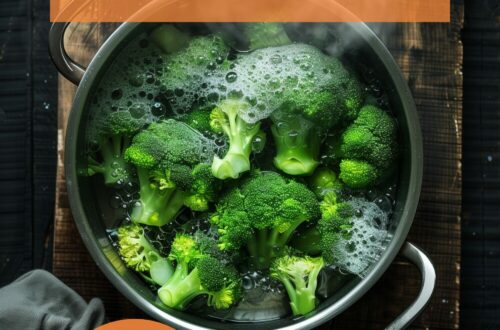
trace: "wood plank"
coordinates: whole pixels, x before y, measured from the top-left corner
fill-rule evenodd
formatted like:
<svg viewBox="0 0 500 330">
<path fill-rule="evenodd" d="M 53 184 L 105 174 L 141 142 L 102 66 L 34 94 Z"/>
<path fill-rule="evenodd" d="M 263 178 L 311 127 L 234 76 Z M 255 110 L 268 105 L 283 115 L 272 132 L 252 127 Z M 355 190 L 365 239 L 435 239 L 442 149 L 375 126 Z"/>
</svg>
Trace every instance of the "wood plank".
<svg viewBox="0 0 500 330">
<path fill-rule="evenodd" d="M 83 244 L 73 220 L 69 207 L 63 166 L 64 152 L 63 148 L 66 125 L 76 87 L 61 76 L 59 82 L 59 113 L 58 146 L 58 164 L 56 186 L 56 199 L 54 247 L 53 258 L 53 273 L 69 286 L 88 300 L 94 297 L 100 297 L 104 302 L 107 315 L 110 320 L 127 318 L 144 317 L 144 314 L 140 311 L 116 290 L 98 268 Z M 66 48 L 75 61 L 86 66 L 105 39 L 117 26 L 112 24 L 74 24 L 69 27 L 65 37 Z"/>
<path fill-rule="evenodd" d="M 435 328 L 449 329 L 458 327 L 460 239 L 461 187 L 461 98 L 462 79 L 461 75 L 462 51 L 459 32 L 462 26 L 463 8 L 461 1 L 453 1 L 453 24 L 408 24 L 395 26 L 391 33 L 382 35 L 408 79 L 416 100 L 424 135 L 425 161 L 423 191 L 417 216 L 409 238 L 428 252 L 436 265 L 438 276 L 436 292 L 430 306 L 414 324 L 414 328 Z M 100 296 L 104 299 L 110 319 L 132 317 L 137 313 L 130 308 L 114 308 L 119 296 L 99 272 L 82 246 L 71 219 L 66 200 L 66 193 L 62 168 L 62 147 L 61 143 L 59 170 L 57 187 L 56 232 L 54 252 L 54 272 L 72 286 L 85 297 Z M 411 264 L 399 259 L 376 286 L 357 304 L 334 321 L 335 328 L 379 329 L 388 323 L 413 300 L 418 291 L 420 276 Z M 108 31 L 108 29 L 80 25 L 72 31 L 71 48 L 78 50 L 86 60 Z M 60 142 L 64 134 L 64 125 L 74 89 L 69 83 L 60 79 Z"/>
</svg>

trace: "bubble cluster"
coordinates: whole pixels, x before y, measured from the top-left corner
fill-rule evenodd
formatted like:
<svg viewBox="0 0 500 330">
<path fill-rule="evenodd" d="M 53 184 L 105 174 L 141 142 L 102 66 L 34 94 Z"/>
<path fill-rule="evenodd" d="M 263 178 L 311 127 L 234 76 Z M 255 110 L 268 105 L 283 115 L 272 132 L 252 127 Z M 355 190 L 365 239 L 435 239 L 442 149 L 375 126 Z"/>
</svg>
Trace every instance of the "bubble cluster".
<svg viewBox="0 0 500 330">
<path fill-rule="evenodd" d="M 136 40 L 130 43 L 116 58 L 107 70 L 93 94 L 89 106 L 90 131 L 92 126 L 99 123 L 99 118 L 110 112 L 127 111 L 135 119 L 142 120 L 147 123 L 159 120 L 167 115 L 167 107 L 160 99 L 161 84 L 160 79 L 162 73 L 165 55 L 147 40 L 147 36 L 143 35 Z"/>
<path fill-rule="evenodd" d="M 246 122 L 253 123 L 268 117 L 275 110 L 281 106 L 283 98 L 279 96 L 292 91 L 300 91 L 304 93 L 311 93 L 334 80 L 334 67 L 327 69 L 333 60 L 314 47 L 303 44 L 292 44 L 286 46 L 261 49 L 255 51 L 250 54 L 239 54 L 235 60 L 231 60 L 226 57 L 221 64 L 216 63 L 217 70 L 207 67 L 196 65 L 187 65 L 187 73 L 182 71 L 182 75 L 187 75 L 193 78 L 191 85 L 183 84 L 181 88 L 175 85 L 175 81 L 181 81 L 180 77 L 167 75 L 175 74 L 174 70 L 166 71 L 164 81 L 166 82 L 171 106 L 175 113 L 181 113 L 194 104 L 206 102 L 215 104 L 220 100 L 231 97 L 242 98 L 246 100 L 250 106 L 239 114 Z"/>
<path fill-rule="evenodd" d="M 342 269 L 356 275 L 364 276 L 370 265 L 377 261 L 386 246 L 389 236 L 387 229 L 389 221 L 387 213 L 380 209 L 376 203 L 368 201 L 362 198 L 353 198 L 350 202 L 355 210 L 355 215 L 352 222 L 351 237 L 346 240 L 341 240 L 333 247 L 337 260 L 336 265 Z"/>
</svg>

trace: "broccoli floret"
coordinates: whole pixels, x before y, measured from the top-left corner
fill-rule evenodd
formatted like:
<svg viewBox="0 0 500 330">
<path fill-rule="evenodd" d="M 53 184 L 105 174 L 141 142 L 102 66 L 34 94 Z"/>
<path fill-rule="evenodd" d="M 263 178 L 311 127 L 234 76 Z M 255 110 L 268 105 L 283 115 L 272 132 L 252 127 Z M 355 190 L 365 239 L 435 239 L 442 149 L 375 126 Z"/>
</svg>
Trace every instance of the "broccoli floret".
<svg viewBox="0 0 500 330">
<path fill-rule="evenodd" d="M 92 175 L 98 173 L 103 175 L 105 184 L 109 186 L 113 186 L 126 183 L 130 180 L 130 169 L 127 165 L 124 158 L 124 152 L 129 145 L 132 138 L 145 124 L 145 120 L 133 118 L 128 111 L 118 111 L 114 112 L 107 112 L 95 118 L 91 130 L 91 140 L 98 145 L 98 152 L 94 153 L 89 156 L 87 174 Z"/>
<path fill-rule="evenodd" d="M 206 79 L 203 74 L 208 68 L 214 72 L 224 64 L 230 49 L 219 35 L 208 35 L 195 37 L 191 39 L 187 47 L 167 56 L 165 63 L 162 81 L 165 87 L 177 96 L 181 93 L 183 94 L 183 88 L 189 87 L 190 90 L 199 90 Z"/>
<path fill-rule="evenodd" d="M 169 259 L 176 262 L 175 271 L 168 281 L 158 290 L 158 294 L 161 301 L 167 306 L 175 309 L 182 310 L 197 296 L 208 295 L 207 305 L 212 306 L 217 309 L 226 309 L 237 302 L 241 295 L 241 284 L 237 273 L 235 269 L 229 266 L 224 265 L 221 261 L 203 252 L 195 238 L 184 234 L 178 234 L 173 241 Z"/>
<path fill-rule="evenodd" d="M 308 178 L 308 183 L 309 187 L 318 197 L 322 198 L 330 191 L 338 191 L 342 189 L 343 185 L 334 171 L 328 168 L 324 167 L 320 167 L 314 172 L 312 176 Z"/>
<path fill-rule="evenodd" d="M 159 27 L 153 30 L 150 35 L 150 40 L 164 52 L 164 53 L 169 54 L 174 53 L 182 49 L 186 48 L 188 44 L 190 39 L 189 35 L 179 30 L 171 25 L 164 24 Z"/>
<path fill-rule="evenodd" d="M 323 201 L 320 204 L 321 214 L 321 218 L 315 226 L 309 228 L 295 237 L 291 242 L 291 246 L 305 253 L 312 255 L 316 255 L 321 254 L 327 264 L 334 264 L 335 260 L 335 256 L 333 248 L 336 242 L 342 239 L 348 238 L 351 234 L 350 230 L 353 224 L 351 224 L 354 214 L 354 210 L 352 206 L 349 202 L 340 200 L 337 192 L 330 191 L 325 194 Z"/>
<path fill-rule="evenodd" d="M 363 97 L 362 89 L 359 83 L 343 66 L 339 60 L 326 56 L 313 47 L 302 47 L 298 64 L 304 73 L 298 85 L 296 79 L 287 79 L 280 83 L 285 87 L 282 98 L 283 104 L 270 115 L 273 122 L 272 131 L 276 146 L 277 153 L 274 162 L 276 167 L 288 174 L 295 175 L 310 175 L 319 164 L 318 160 L 321 137 L 327 130 L 351 120 L 359 111 Z M 285 55 L 288 51 L 288 47 L 297 47 L 297 45 L 279 47 Z M 317 74 L 306 74 L 313 71 Z M 291 48 L 290 53 L 297 49 Z"/>
<path fill-rule="evenodd" d="M 283 27 L 283 25 L 279 23 L 250 23 L 245 25 L 244 32 L 249 44 L 249 50 L 253 50 L 261 48 L 280 46 L 290 44 L 291 42 Z"/>
<path fill-rule="evenodd" d="M 211 127 L 214 132 L 219 133 L 224 133 L 227 137 L 229 141 L 229 149 L 222 160 L 215 154 L 212 164 L 212 172 L 214 176 L 220 179 L 237 178 L 244 172 L 249 171 L 251 167 L 249 158 L 252 151 L 252 142 L 257 135 L 263 133 L 260 129 L 260 122 L 250 124 L 240 117 L 240 112 L 248 109 L 249 105 L 245 100 L 226 99 L 211 111 Z"/>
<path fill-rule="evenodd" d="M 167 120 L 159 123 L 153 123 L 145 130 L 134 137 L 132 145 L 125 152 L 126 159 L 136 166 L 140 190 L 140 198 L 132 210 L 131 217 L 132 221 L 154 226 L 162 226 L 172 221 L 184 204 L 195 211 L 204 211 L 208 209 L 208 203 L 214 200 L 218 185 L 215 178 L 210 175 L 210 165 L 203 163 L 203 157 L 210 157 L 211 153 L 210 148 L 205 138 L 199 133 L 184 123 L 173 120 Z"/>
<path fill-rule="evenodd" d="M 164 285 L 173 272 L 173 268 L 169 261 L 159 253 L 159 252 L 151 243 L 145 235 L 144 230 L 140 225 L 132 223 L 120 226 L 117 231 L 118 239 L 118 251 L 127 266 L 128 267 L 140 273 L 147 280 L 158 285 Z"/>
<path fill-rule="evenodd" d="M 299 225 L 305 222 L 316 220 L 320 215 L 319 204 L 314 194 L 304 185 L 293 180 L 289 180 L 274 172 L 259 172 L 254 174 L 241 185 L 230 190 L 217 204 L 216 211 L 211 217 L 211 222 L 216 225 L 219 233 L 219 247 L 224 250 L 236 250 L 242 247 L 246 247 L 254 266 L 259 269 L 267 268 L 271 260 L 286 244 Z"/>
<path fill-rule="evenodd" d="M 302 257 L 298 256 L 287 256 L 278 257 L 272 264 L 270 271 L 272 277 L 278 279 L 284 286 L 288 294 L 292 311 L 294 315 L 306 315 L 315 309 L 317 300 L 315 294 L 317 286 L 317 279 L 320 272 L 324 265 L 323 257 L 312 257 L 306 256 Z"/>
<path fill-rule="evenodd" d="M 200 132 L 205 135 L 212 133 L 212 129 L 210 124 L 211 120 L 211 112 L 214 107 L 199 107 L 186 114 L 181 120 L 196 130 Z"/>
<path fill-rule="evenodd" d="M 339 178 L 347 185 L 352 188 L 366 188 L 377 184 L 387 176 L 397 157 L 398 152 L 397 137 L 397 129 L 395 120 L 384 111 L 372 105 L 368 105 L 363 107 L 352 125 L 350 125 L 342 135 L 340 139 L 340 157 L 341 157 Z"/>
</svg>

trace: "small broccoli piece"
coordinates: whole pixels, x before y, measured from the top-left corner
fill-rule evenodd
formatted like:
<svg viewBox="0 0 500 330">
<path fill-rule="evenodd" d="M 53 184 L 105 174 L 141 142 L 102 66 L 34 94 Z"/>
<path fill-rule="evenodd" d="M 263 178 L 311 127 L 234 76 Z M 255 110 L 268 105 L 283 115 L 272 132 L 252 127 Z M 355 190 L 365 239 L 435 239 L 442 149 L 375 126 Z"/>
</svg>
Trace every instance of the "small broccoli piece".
<svg viewBox="0 0 500 330">
<path fill-rule="evenodd" d="M 224 64 L 230 49 L 219 35 L 208 35 L 195 37 L 191 39 L 187 47 L 167 56 L 164 68 L 164 74 L 161 79 L 164 86 L 173 93 L 183 93 L 183 88 L 189 87 L 190 90 L 199 90 L 206 79 L 203 74 L 209 67 L 211 71 L 215 71 Z"/>
<path fill-rule="evenodd" d="M 248 123 L 239 116 L 240 112 L 245 110 L 249 107 L 248 103 L 242 100 L 226 99 L 211 111 L 211 127 L 214 132 L 219 133 L 224 133 L 229 140 L 229 149 L 222 160 L 215 154 L 212 164 L 212 172 L 214 176 L 220 179 L 237 178 L 244 172 L 249 171 L 251 167 L 249 158 L 252 151 L 252 142 L 258 134 L 263 134 L 260 130 L 260 122 L 252 124 Z"/>
<path fill-rule="evenodd" d="M 217 193 L 220 188 L 220 182 L 212 174 L 211 166 L 207 164 L 198 164 L 193 169 L 191 173 L 192 177 L 191 185 L 189 190 L 189 194 L 184 201 L 184 205 L 195 211 L 205 211 L 209 208 L 208 204 L 215 201 Z"/>
<path fill-rule="evenodd" d="M 315 220 L 320 216 L 319 204 L 314 194 L 304 185 L 293 180 L 289 180 L 274 172 L 259 172 L 254 174 L 241 185 L 230 190 L 219 201 L 216 206 L 216 211 L 211 217 L 210 221 L 217 226 L 219 234 L 219 247 L 223 250 L 237 250 L 244 246 L 249 253 L 254 266 L 259 269 L 267 268 L 274 257 L 286 244 L 299 225 L 305 222 Z"/>
<path fill-rule="evenodd" d="M 315 294 L 317 286 L 317 279 L 321 270 L 324 266 L 324 262 L 322 257 L 315 258 L 307 256 L 302 257 L 298 256 L 287 256 L 278 257 L 272 264 L 270 271 L 272 277 L 278 279 L 284 286 L 288 294 L 292 311 L 294 315 L 306 315 L 315 309 L 317 300 Z"/>
<path fill-rule="evenodd" d="M 296 79 L 287 79 L 280 84 L 285 87 L 282 98 L 284 103 L 272 113 L 271 118 L 273 122 L 272 131 L 274 138 L 277 152 L 274 161 L 276 167 L 288 174 L 295 175 L 309 175 L 315 170 L 319 163 L 318 159 L 321 140 L 321 136 L 338 124 L 350 121 L 359 111 L 363 97 L 361 85 L 343 66 L 339 60 L 326 56 L 313 47 L 309 48 L 302 47 L 300 53 L 302 60 L 298 59 L 299 65 L 305 71 L 317 72 L 316 74 L 300 76 L 301 82 L 297 84 Z M 284 46 L 280 47 L 285 55 L 289 46 Z"/>
<path fill-rule="evenodd" d="M 132 138 L 145 124 L 145 120 L 133 118 L 128 111 L 118 111 L 114 112 L 107 112 L 95 118 L 91 130 L 91 135 L 90 139 L 98 145 L 98 152 L 89 156 L 87 175 L 93 175 L 97 173 L 103 175 L 105 184 L 109 186 L 126 183 L 130 180 L 130 169 L 127 165 L 124 158 L 124 152 L 129 145 Z"/>
<path fill-rule="evenodd" d="M 212 129 L 210 124 L 211 120 L 211 112 L 214 107 L 200 107 L 191 111 L 184 116 L 181 120 L 196 130 L 200 132 L 205 135 L 206 134 L 212 133 Z"/>
<path fill-rule="evenodd" d="M 397 157 L 398 152 L 397 139 L 397 129 L 395 120 L 382 110 L 374 106 L 369 105 L 363 107 L 352 125 L 350 125 L 342 135 L 340 141 L 340 155 L 342 159 L 340 163 L 340 179 L 348 186 L 352 188 L 366 188 L 377 184 L 387 176 Z"/>
<path fill-rule="evenodd" d="M 159 252 L 151 243 L 145 235 L 144 230 L 140 225 L 132 223 L 120 226 L 117 231 L 118 239 L 118 251 L 127 266 L 128 267 L 138 272 L 149 281 L 159 285 L 164 285 L 173 272 L 173 267 L 167 259 L 161 256 Z"/>
<path fill-rule="evenodd" d="M 352 225 L 351 223 L 354 215 L 354 210 L 351 204 L 345 201 L 341 201 L 337 192 L 331 191 L 326 193 L 323 200 L 320 204 L 321 214 L 321 218 L 316 225 L 297 235 L 291 242 L 291 246 L 305 253 L 312 255 L 316 255 L 321 254 L 327 264 L 334 264 L 335 260 L 334 247 L 338 240 L 349 238 Z"/>
<path fill-rule="evenodd" d="M 316 169 L 312 176 L 308 178 L 308 184 L 310 188 L 318 197 L 322 198 L 330 191 L 338 191 L 342 189 L 343 185 L 334 171 L 330 169 L 325 167 L 320 168 Z"/>
<path fill-rule="evenodd" d="M 244 32 L 249 44 L 249 50 L 253 50 L 261 48 L 280 46 L 290 44 L 292 43 L 285 31 L 282 24 L 278 23 L 249 23 L 245 25 Z"/>
<path fill-rule="evenodd" d="M 140 198 L 131 213 L 131 219 L 136 222 L 154 226 L 162 226 L 172 221 L 184 205 L 195 211 L 204 211 L 208 209 L 208 203 L 214 200 L 217 186 L 216 181 L 210 174 L 210 168 L 208 164 L 203 164 L 203 158 L 207 153 L 210 158 L 211 152 L 206 140 L 201 134 L 184 123 L 173 120 L 168 120 L 158 123 L 152 123 L 147 129 L 136 135 L 131 146 L 125 152 L 126 159 L 136 166 L 140 190 Z"/>
<path fill-rule="evenodd" d="M 239 278 L 235 269 L 229 266 L 224 265 L 221 261 L 203 252 L 195 238 L 191 236 L 183 234 L 178 234 L 173 241 L 169 259 L 176 262 L 174 274 L 170 278 L 158 291 L 158 295 L 161 301 L 167 306 L 175 309 L 182 310 L 197 296 L 208 295 L 207 305 L 212 306 L 217 309 L 226 309 L 237 302 L 241 295 L 241 284 Z"/>
<path fill-rule="evenodd" d="M 168 24 L 164 24 L 156 28 L 152 31 L 150 35 L 150 40 L 164 52 L 164 53 L 169 54 L 174 53 L 182 49 L 186 48 L 188 44 L 190 39 L 189 35 L 179 30 L 172 25 Z"/>
</svg>

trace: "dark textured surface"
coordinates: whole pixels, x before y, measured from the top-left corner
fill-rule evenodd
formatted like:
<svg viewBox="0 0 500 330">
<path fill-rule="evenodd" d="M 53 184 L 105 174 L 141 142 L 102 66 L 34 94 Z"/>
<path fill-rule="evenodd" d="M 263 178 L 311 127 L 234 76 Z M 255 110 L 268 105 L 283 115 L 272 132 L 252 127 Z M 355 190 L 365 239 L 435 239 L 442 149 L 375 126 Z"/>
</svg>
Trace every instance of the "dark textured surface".
<svg viewBox="0 0 500 330">
<path fill-rule="evenodd" d="M 0 201 L 0 286 L 8 282 L 32 268 L 51 268 L 50 249 L 47 249 L 51 234 L 50 226 L 53 222 L 54 190 L 54 179 L 56 164 L 56 150 L 55 146 L 57 109 L 56 102 L 57 77 L 47 53 L 48 11 L 48 2 L 40 0 L 2 0 L 0 6 Z"/>
<path fill-rule="evenodd" d="M 500 2 L 492 0 L 467 0 L 466 4 L 465 27 L 463 38 L 465 51 L 464 66 L 464 155 L 463 163 L 464 177 L 463 191 L 462 264 L 461 310 L 461 325 L 463 329 L 500 329 L 498 314 L 500 307 L 500 134 L 500 11 Z"/>
</svg>

